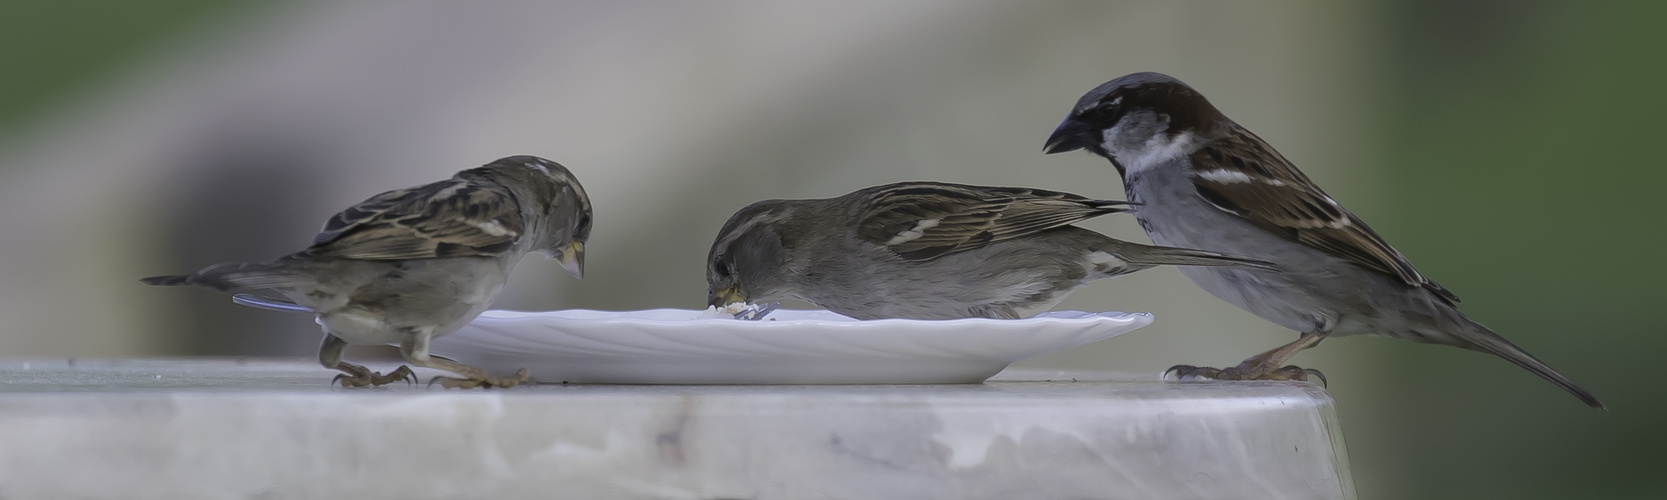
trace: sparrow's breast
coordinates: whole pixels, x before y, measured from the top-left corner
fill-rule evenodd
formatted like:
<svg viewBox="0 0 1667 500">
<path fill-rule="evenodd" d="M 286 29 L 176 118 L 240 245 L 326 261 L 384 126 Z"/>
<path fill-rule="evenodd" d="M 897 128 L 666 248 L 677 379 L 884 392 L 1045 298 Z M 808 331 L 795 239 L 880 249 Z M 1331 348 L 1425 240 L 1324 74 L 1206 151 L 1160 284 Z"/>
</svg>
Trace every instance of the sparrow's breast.
<svg viewBox="0 0 1667 500">
<path fill-rule="evenodd" d="M 387 262 L 375 261 L 344 261 L 333 286 L 348 299 L 343 306 L 333 310 L 320 310 L 320 320 L 337 336 L 355 344 L 378 344 L 399 343 L 405 336 L 418 332 L 426 332 L 436 337 L 451 333 L 483 312 L 499 295 L 507 279 L 508 269 L 502 259 L 470 257 Z"/>
<path fill-rule="evenodd" d="M 1213 295 L 1267 320 L 1297 331 L 1309 331 L 1335 325 L 1338 317 L 1350 311 L 1339 310 L 1337 297 L 1360 294 L 1359 288 L 1335 277 L 1331 271 L 1345 265 L 1334 257 L 1276 235 L 1207 202 L 1197 191 L 1183 166 L 1173 168 L 1151 169 L 1129 179 L 1128 190 L 1131 200 L 1142 203 L 1135 208 L 1135 215 L 1151 239 L 1159 245 L 1212 251 L 1275 262 L 1286 272 L 1278 273 L 1209 267 L 1181 267 L 1180 271 L 1196 284 Z"/>
</svg>

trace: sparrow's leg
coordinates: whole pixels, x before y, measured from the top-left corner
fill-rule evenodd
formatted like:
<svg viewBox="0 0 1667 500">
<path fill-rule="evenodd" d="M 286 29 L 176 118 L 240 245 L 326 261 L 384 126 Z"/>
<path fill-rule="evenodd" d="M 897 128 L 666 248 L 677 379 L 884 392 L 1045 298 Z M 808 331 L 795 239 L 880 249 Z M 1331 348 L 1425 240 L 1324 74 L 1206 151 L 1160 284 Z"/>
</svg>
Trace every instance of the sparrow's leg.
<svg viewBox="0 0 1667 500">
<path fill-rule="evenodd" d="M 431 333 L 427 331 L 420 331 L 406 337 L 400 346 L 401 352 L 407 361 L 415 365 L 449 372 L 462 376 L 460 378 L 437 376 L 429 382 L 431 385 L 438 381 L 444 388 L 460 388 L 467 389 L 476 387 L 491 388 L 508 388 L 529 380 L 529 373 L 523 368 L 510 377 L 497 377 L 489 374 L 484 370 L 441 357 L 432 355 L 428 352 Z"/>
<path fill-rule="evenodd" d="M 1325 381 L 1324 375 L 1318 371 L 1284 364 L 1292 357 L 1299 352 L 1316 345 L 1326 337 L 1326 332 L 1305 332 L 1294 342 L 1246 359 L 1238 365 L 1223 369 L 1185 365 L 1177 365 L 1166 371 L 1164 375 L 1165 380 L 1173 377 L 1179 380 L 1211 379 L 1218 380 L 1307 380 L 1314 378 L 1323 385 Z"/>
<path fill-rule="evenodd" d="M 402 365 L 386 375 L 372 371 L 362 366 L 342 361 L 341 358 L 348 343 L 326 331 L 319 355 L 320 363 L 327 368 L 339 370 L 345 373 L 336 376 L 332 381 L 332 385 L 339 381 L 343 387 L 381 386 L 396 381 L 405 381 L 413 384 L 418 380 L 409 367 Z"/>
</svg>

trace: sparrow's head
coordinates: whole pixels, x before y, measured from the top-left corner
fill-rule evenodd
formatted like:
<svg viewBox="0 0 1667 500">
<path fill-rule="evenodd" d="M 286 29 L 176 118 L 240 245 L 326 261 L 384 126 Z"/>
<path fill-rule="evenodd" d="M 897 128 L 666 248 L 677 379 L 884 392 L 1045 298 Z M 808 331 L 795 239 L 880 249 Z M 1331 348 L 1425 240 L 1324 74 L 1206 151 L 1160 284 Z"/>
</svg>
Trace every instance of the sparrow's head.
<svg viewBox="0 0 1667 500">
<path fill-rule="evenodd" d="M 708 304 L 719 307 L 736 302 L 752 303 L 756 301 L 786 298 L 791 286 L 789 248 L 796 239 L 784 234 L 787 224 L 793 216 L 793 202 L 786 200 L 768 200 L 755 203 L 735 213 L 723 226 L 709 252 L 707 268 Z"/>
<path fill-rule="evenodd" d="M 1126 168 L 1136 170 L 1190 151 L 1200 137 L 1213 135 L 1226 119 L 1200 93 L 1176 79 L 1159 73 L 1145 72 L 1123 76 L 1096 87 L 1081 98 L 1047 141 L 1044 151 L 1049 154 L 1085 149 L 1112 160 L 1122 172 Z"/>
<path fill-rule="evenodd" d="M 558 163 L 544 158 L 523 155 L 503 158 L 488 164 L 480 169 L 490 171 L 514 189 L 522 203 L 532 200 L 531 206 L 523 206 L 523 211 L 530 211 L 542 224 L 541 239 L 534 244 L 533 251 L 541 252 L 560 261 L 562 267 L 578 278 L 583 277 L 584 245 L 590 236 L 592 221 L 592 205 L 582 185 L 570 171 Z"/>
</svg>

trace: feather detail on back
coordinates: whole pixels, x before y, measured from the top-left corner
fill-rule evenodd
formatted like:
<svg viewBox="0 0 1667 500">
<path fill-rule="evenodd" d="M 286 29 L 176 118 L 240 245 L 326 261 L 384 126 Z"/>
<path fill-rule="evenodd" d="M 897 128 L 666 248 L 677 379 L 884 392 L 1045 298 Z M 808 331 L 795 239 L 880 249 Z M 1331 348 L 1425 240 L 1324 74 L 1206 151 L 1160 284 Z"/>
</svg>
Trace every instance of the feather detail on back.
<svg viewBox="0 0 1667 500">
<path fill-rule="evenodd" d="M 1193 154 L 1194 175 L 1193 182 L 1204 199 L 1218 208 L 1291 240 L 1323 251 L 1363 267 L 1397 277 L 1411 286 L 1425 288 L 1450 302 L 1458 302 L 1458 297 L 1417 271 L 1410 262 L 1367 225 L 1336 202 L 1260 138 L 1235 124 L 1226 136 L 1211 143 Z"/>
<path fill-rule="evenodd" d="M 1073 194 L 1025 188 L 988 187 L 929 182 L 911 182 L 879 186 L 858 191 L 846 196 L 861 200 L 866 209 L 857 215 L 857 238 L 870 243 L 884 246 L 902 258 L 916 261 L 932 259 L 949 253 L 977 249 L 992 242 L 1024 237 L 1101 215 L 1127 211 L 1127 202 L 1091 199 Z"/>
<path fill-rule="evenodd" d="M 476 179 L 454 178 L 417 187 L 381 193 L 335 215 L 303 253 L 313 256 L 366 260 L 387 260 L 479 256 L 492 257 L 510 249 L 525 229 L 520 208 L 511 192 L 499 185 Z"/>
</svg>

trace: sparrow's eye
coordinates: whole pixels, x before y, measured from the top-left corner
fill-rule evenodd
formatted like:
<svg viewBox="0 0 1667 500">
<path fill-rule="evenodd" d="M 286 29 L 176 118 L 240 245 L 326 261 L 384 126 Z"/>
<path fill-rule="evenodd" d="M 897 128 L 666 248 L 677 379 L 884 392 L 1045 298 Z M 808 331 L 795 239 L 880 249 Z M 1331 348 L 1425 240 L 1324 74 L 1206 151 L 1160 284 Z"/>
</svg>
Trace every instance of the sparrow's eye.
<svg viewBox="0 0 1667 500">
<path fill-rule="evenodd" d="M 588 215 L 583 215 L 575 227 L 577 234 L 588 234 L 591 223 L 591 216 L 587 214 Z"/>
<path fill-rule="evenodd" d="M 720 259 L 714 263 L 714 270 L 720 278 L 728 278 L 731 274 L 732 271 L 729 264 L 726 260 Z"/>
<path fill-rule="evenodd" d="M 1108 118 L 1117 116 L 1120 111 L 1120 106 L 1123 98 L 1120 96 L 1109 100 L 1102 101 L 1096 108 L 1097 112 Z"/>
</svg>

